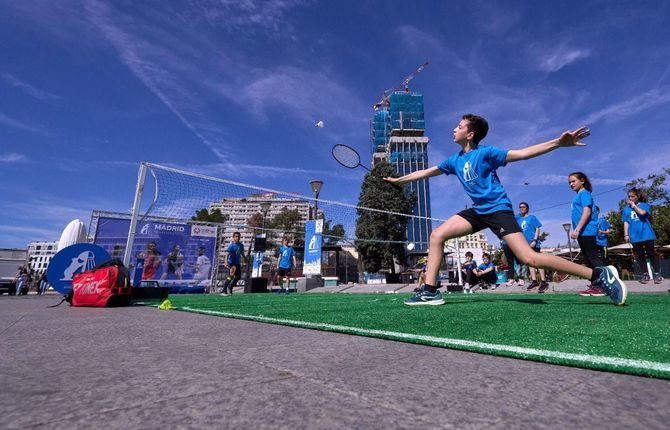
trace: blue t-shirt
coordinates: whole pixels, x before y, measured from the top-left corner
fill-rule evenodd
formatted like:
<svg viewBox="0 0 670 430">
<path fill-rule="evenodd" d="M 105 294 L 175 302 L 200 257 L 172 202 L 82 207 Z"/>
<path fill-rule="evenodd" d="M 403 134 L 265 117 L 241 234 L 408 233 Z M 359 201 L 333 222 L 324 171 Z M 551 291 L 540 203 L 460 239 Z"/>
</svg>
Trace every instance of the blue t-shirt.
<svg viewBox="0 0 670 430">
<path fill-rule="evenodd" d="M 227 260 L 229 265 L 239 265 L 241 262 L 241 258 L 244 253 L 244 245 L 240 242 L 237 243 L 233 242 L 228 245 L 226 252 L 228 253 Z"/>
<path fill-rule="evenodd" d="M 474 270 L 477 266 L 476 262 L 477 261 L 473 260 L 472 261 L 464 263 L 463 266 L 463 270 Z"/>
<path fill-rule="evenodd" d="M 595 210 L 595 205 L 591 194 L 588 190 L 584 189 L 577 193 L 572 202 L 572 210 L 571 217 L 573 230 L 578 225 L 585 207 L 589 207 L 591 210 L 591 215 L 589 220 L 579 233 L 579 236 L 595 236 L 597 233 L 597 214 Z"/>
<path fill-rule="evenodd" d="M 490 261 L 488 264 L 484 263 L 480 264 L 478 267 L 478 269 L 482 271 L 486 270 L 491 267 L 495 267 L 494 266 L 493 262 Z"/>
<path fill-rule="evenodd" d="M 512 205 L 495 171 L 500 167 L 504 166 L 508 150 L 503 150 L 495 147 L 479 145 L 468 153 L 461 151 L 445 160 L 437 166 L 444 174 L 455 174 L 463 186 L 465 191 L 473 201 L 473 209 L 479 214 L 487 214 L 503 210 L 512 210 Z"/>
<path fill-rule="evenodd" d="M 611 228 L 610 223 L 603 217 L 598 219 L 597 229 L 600 231 L 605 231 Z M 608 241 L 607 235 L 599 233 L 596 236 L 596 242 L 597 246 L 607 247 Z"/>
<path fill-rule="evenodd" d="M 651 207 L 648 203 L 641 202 L 637 206 L 648 213 L 643 216 L 638 215 L 629 205 L 625 207 L 622 212 L 622 222 L 629 222 L 628 229 L 628 233 L 630 237 L 630 242 L 635 243 L 650 240 L 655 240 L 656 237 L 650 222 Z"/>
<path fill-rule="evenodd" d="M 289 269 L 293 267 L 293 256 L 296 254 L 293 248 L 289 246 L 281 246 L 279 250 L 280 254 L 280 258 L 279 265 L 280 268 Z"/>
<path fill-rule="evenodd" d="M 524 236 L 529 244 L 534 240 L 535 236 L 536 229 L 542 227 L 541 222 L 533 215 L 528 215 L 524 217 L 519 214 L 515 216 Z"/>
</svg>

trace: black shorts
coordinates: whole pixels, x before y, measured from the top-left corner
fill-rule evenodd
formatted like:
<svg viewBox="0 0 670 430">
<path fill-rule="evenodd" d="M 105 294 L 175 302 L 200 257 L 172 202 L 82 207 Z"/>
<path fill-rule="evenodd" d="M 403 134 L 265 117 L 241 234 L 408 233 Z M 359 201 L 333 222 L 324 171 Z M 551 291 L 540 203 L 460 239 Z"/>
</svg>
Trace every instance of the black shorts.
<svg viewBox="0 0 670 430">
<path fill-rule="evenodd" d="M 291 268 L 280 268 L 282 267 L 278 268 L 278 272 L 277 273 L 279 277 L 283 277 L 290 276 L 291 272 Z"/>
<path fill-rule="evenodd" d="M 509 234 L 513 233 L 522 232 L 517 222 L 513 212 L 510 210 L 504 210 L 495 212 L 488 214 L 478 214 L 474 209 L 470 208 L 459 212 L 457 215 L 465 219 L 472 227 L 474 233 L 482 230 L 488 228 L 500 239 Z"/>
</svg>

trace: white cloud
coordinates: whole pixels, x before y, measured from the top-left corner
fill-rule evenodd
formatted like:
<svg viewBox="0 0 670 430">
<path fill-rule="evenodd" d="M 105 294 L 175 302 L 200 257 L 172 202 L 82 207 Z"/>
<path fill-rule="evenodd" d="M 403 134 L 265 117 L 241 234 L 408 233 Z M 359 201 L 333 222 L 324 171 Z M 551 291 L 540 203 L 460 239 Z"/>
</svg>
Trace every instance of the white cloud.
<svg viewBox="0 0 670 430">
<path fill-rule="evenodd" d="M 24 91 L 36 99 L 43 101 L 52 101 L 60 99 L 61 97 L 43 90 L 37 88 L 21 80 L 10 74 L 6 73 L 0 74 L 0 78 L 10 85 L 11 85 Z"/>
<path fill-rule="evenodd" d="M 0 154 L 0 163 L 18 163 L 28 161 L 28 159 L 25 155 L 16 153 L 7 153 L 3 154 Z"/>
<path fill-rule="evenodd" d="M 251 34 L 261 31 L 271 32 L 273 35 L 294 33 L 295 29 L 290 20 L 292 10 L 307 5 L 311 1 L 297 0 L 211 0 L 209 1 L 195 1 L 191 2 L 189 10 L 183 14 L 188 18 L 199 21 L 203 21 L 212 26 L 231 32 Z"/>
<path fill-rule="evenodd" d="M 414 54 L 421 55 L 425 58 L 434 58 L 441 62 L 445 62 L 465 71 L 470 71 L 467 63 L 456 54 L 442 41 L 438 38 L 416 27 L 409 25 L 400 25 L 396 30 L 406 50 Z"/>
<path fill-rule="evenodd" d="M 624 101 L 608 106 L 590 114 L 584 120 L 586 124 L 591 124 L 603 119 L 611 119 L 629 117 L 648 109 L 666 104 L 670 102 L 670 88 L 664 87 L 651 89 L 645 93 Z"/>
<path fill-rule="evenodd" d="M 591 54 L 591 50 L 586 48 L 576 48 L 568 45 L 566 41 L 558 44 L 549 45 L 545 44 L 535 44 L 530 47 L 530 55 L 535 67 L 542 71 L 549 73 L 555 72 L 581 59 L 588 58 Z"/>
<path fill-rule="evenodd" d="M 62 232 L 57 229 L 44 228 L 38 227 L 26 226 L 4 225 L 0 225 L 0 232 L 7 234 L 8 233 L 18 233 L 25 237 L 25 243 L 35 240 L 45 239 L 52 240 L 58 240 Z M 0 238 L 4 236 L 1 234 Z"/>
<path fill-rule="evenodd" d="M 19 129 L 32 132 L 39 133 L 43 131 L 38 128 L 26 123 L 9 117 L 2 113 L 0 113 L 0 124 Z"/>
<path fill-rule="evenodd" d="M 294 67 L 278 67 L 268 70 L 260 71 L 249 83 L 239 88 L 226 84 L 219 86 L 220 94 L 227 97 L 260 118 L 264 118 L 269 110 L 276 109 L 287 111 L 293 116 L 311 124 L 314 119 L 328 114 L 328 120 L 331 125 L 334 121 L 366 123 L 367 119 L 364 105 L 357 96 L 322 72 L 307 71 Z"/>
</svg>

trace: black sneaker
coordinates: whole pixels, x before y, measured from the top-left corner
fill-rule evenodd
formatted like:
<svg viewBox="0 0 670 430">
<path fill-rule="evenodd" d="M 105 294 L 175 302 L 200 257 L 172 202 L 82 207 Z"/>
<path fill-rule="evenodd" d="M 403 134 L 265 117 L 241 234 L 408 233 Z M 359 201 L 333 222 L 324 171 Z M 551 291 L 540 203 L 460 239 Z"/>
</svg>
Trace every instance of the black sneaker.
<svg viewBox="0 0 670 430">
<path fill-rule="evenodd" d="M 544 281 L 543 280 L 540 284 L 538 291 L 538 293 L 544 293 L 549 287 L 549 286 L 548 282 Z"/>
<path fill-rule="evenodd" d="M 526 290 L 529 291 L 530 291 L 535 288 L 537 288 L 540 284 L 535 280 L 533 280 L 529 286 L 528 286 Z"/>
</svg>

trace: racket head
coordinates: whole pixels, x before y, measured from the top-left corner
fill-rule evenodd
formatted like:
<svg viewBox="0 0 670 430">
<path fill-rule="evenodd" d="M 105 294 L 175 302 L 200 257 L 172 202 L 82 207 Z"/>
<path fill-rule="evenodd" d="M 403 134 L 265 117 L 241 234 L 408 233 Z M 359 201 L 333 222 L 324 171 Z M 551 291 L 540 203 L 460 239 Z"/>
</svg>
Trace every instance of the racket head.
<svg viewBox="0 0 670 430">
<path fill-rule="evenodd" d="M 346 145 L 342 144 L 337 144 L 332 147 L 331 153 L 333 157 L 338 163 L 347 168 L 353 169 L 360 165 L 360 156 L 356 150 Z"/>
</svg>

